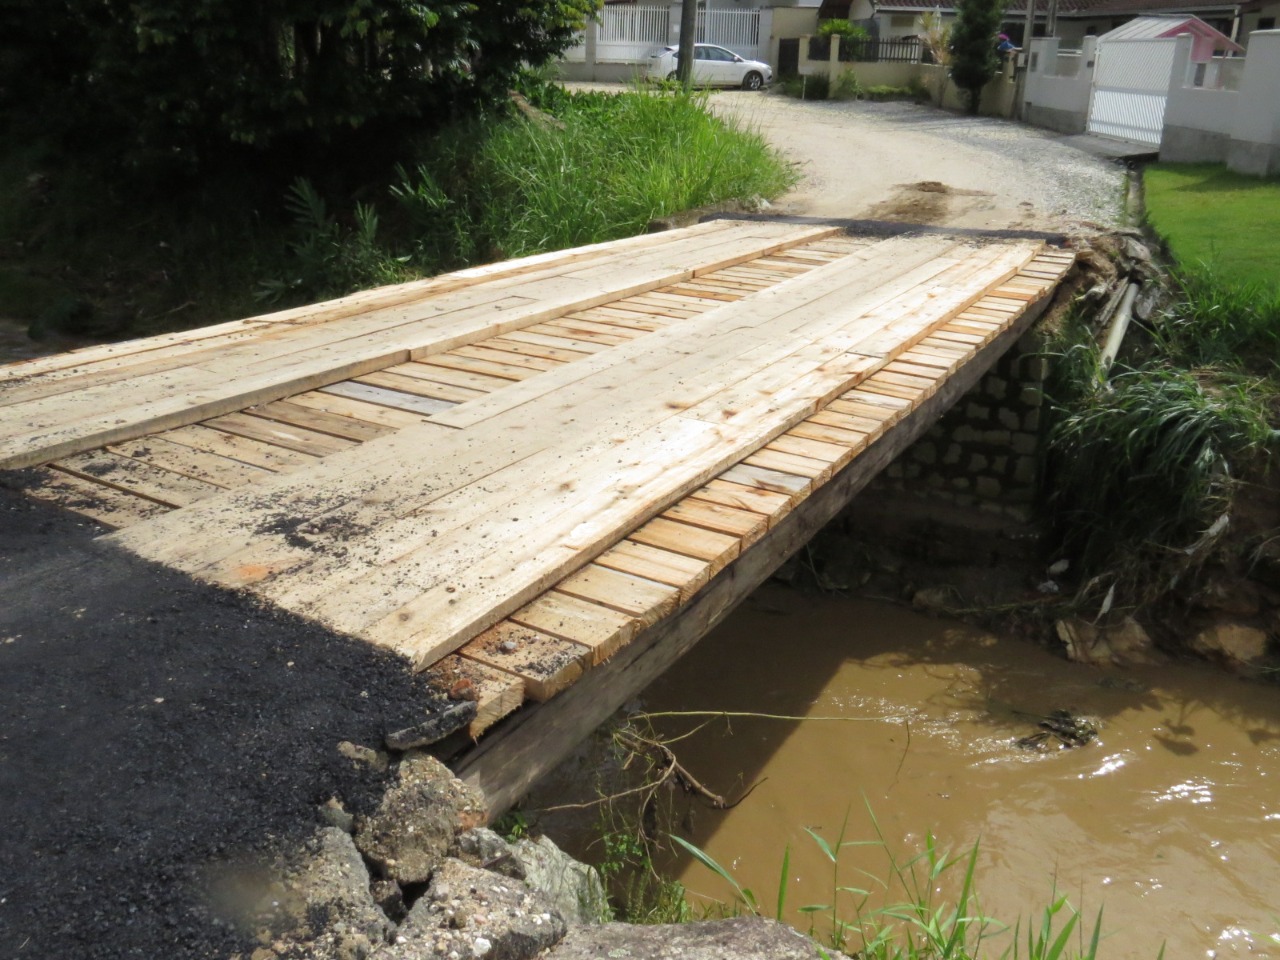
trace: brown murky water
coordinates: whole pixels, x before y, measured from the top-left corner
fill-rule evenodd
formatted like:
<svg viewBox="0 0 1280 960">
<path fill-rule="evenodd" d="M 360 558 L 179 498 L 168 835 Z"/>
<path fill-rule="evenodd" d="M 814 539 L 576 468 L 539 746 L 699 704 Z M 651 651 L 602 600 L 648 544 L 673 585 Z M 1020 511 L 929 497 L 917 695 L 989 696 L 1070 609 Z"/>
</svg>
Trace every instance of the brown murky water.
<svg viewBox="0 0 1280 960">
<path fill-rule="evenodd" d="M 682 762 L 710 788 L 736 797 L 744 785 L 764 780 L 746 801 L 728 813 L 695 808 L 681 831 L 772 905 L 785 846 L 791 846 L 789 907 L 830 900 L 831 866 L 804 828 L 812 828 L 832 841 L 848 817 L 848 840 L 874 839 L 870 807 L 889 846 L 904 858 L 922 850 L 927 831 L 956 853 L 980 840 L 977 880 L 983 912 L 1010 922 L 1042 909 L 1056 888 L 1091 919 L 1104 906 L 1102 957 L 1155 957 L 1163 941 L 1167 957 L 1280 957 L 1280 794 L 1280 690 L 1182 664 L 1114 672 L 1072 664 L 1026 644 L 870 601 L 812 597 L 766 587 L 643 695 L 648 711 L 745 711 L 814 718 L 802 721 L 739 718 L 715 724 L 676 745 Z M 1036 730 L 1032 717 L 1063 708 L 1097 720 L 1100 737 L 1085 748 L 1038 753 L 1018 748 L 1013 741 Z M 884 877 L 887 863 L 883 850 L 850 847 L 842 858 L 842 884 L 867 885 L 859 868 Z M 692 892 L 727 899 L 732 895 L 707 868 L 684 859 L 673 866 Z M 695 726 L 694 719 L 658 720 L 669 735 Z M 533 801 L 546 803 L 565 785 L 552 779 Z M 793 911 L 791 921 L 804 929 L 809 921 Z M 994 956 L 1010 944 L 1007 937 L 994 943 Z"/>
</svg>

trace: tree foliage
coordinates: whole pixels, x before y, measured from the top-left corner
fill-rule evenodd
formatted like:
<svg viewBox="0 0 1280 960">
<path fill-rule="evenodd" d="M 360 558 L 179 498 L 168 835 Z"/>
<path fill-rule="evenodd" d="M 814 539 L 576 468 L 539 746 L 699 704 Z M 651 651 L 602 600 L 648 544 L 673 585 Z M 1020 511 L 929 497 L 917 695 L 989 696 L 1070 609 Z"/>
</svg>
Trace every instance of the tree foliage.
<svg viewBox="0 0 1280 960">
<path fill-rule="evenodd" d="M 998 30 L 1003 19 L 1005 0 L 957 0 L 956 7 L 957 16 L 950 38 L 952 80 L 966 93 L 969 111 L 972 115 L 978 113 L 982 89 L 998 74 L 1000 63 L 996 50 Z"/>
<path fill-rule="evenodd" d="M 0 109 L 10 118 L 38 118 L 43 126 L 92 144 L 110 143 L 135 162 L 160 160 L 198 166 L 208 155 L 237 144 L 263 153 L 283 148 L 299 151 L 334 143 L 377 126 L 433 124 L 501 97 L 526 65 L 542 65 L 567 47 L 599 0 L 113 0 L 0 0 Z"/>
</svg>

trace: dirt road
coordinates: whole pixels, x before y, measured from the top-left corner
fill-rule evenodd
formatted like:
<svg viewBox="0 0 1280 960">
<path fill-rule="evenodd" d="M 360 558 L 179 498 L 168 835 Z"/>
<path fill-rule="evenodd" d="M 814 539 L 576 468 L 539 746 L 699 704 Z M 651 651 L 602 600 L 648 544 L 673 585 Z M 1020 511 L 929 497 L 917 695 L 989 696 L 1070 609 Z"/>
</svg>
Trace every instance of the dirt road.
<svg viewBox="0 0 1280 960">
<path fill-rule="evenodd" d="M 869 218 L 970 227 L 1084 231 L 1115 225 L 1121 213 L 1125 184 L 1124 167 L 1077 150 L 1066 137 L 1004 120 L 963 116 L 911 103 L 803 102 L 772 92 L 766 94 L 726 91 L 711 96 L 713 110 L 757 129 L 797 167 L 802 181 L 770 211 L 798 215 Z"/>
</svg>

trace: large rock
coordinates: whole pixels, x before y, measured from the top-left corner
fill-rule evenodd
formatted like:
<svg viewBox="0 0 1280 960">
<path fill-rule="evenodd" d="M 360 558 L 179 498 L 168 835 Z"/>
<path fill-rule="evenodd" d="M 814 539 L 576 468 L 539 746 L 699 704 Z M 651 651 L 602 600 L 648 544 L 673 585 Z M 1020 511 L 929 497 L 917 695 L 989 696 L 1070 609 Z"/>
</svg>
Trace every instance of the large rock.
<svg viewBox="0 0 1280 960">
<path fill-rule="evenodd" d="M 698 922 L 688 924 L 643 926 L 611 923 L 601 925 L 573 927 L 563 941 L 546 955 L 548 960 L 693 960 L 817 960 L 821 955 L 815 941 L 780 923 L 756 917 L 744 917 L 727 920 Z M 824 950 L 825 955 L 833 959 L 844 956 L 833 950 Z"/>
<path fill-rule="evenodd" d="M 453 776 L 450 770 L 432 756 L 422 754 L 406 756 L 399 765 L 397 782 L 384 796 L 378 808 L 371 816 L 358 818 L 356 826 L 356 844 L 367 857 L 378 865 L 387 877 L 402 884 L 426 882 L 447 853 L 457 833 L 473 828 L 484 820 L 484 802 L 479 795 Z"/>
<path fill-rule="evenodd" d="M 507 960 L 529 960 L 561 940 L 567 925 L 548 899 L 515 880 L 482 870 L 450 858 L 437 869 L 426 894 L 413 906 L 391 945 L 376 953 L 377 960 L 426 960 L 432 958 Z"/>
<path fill-rule="evenodd" d="M 1149 635 L 1140 623 L 1128 617 L 1118 623 L 1100 628 L 1078 617 L 1056 621 L 1055 628 L 1058 636 L 1065 646 L 1068 658 L 1076 662 L 1101 665 L 1111 664 L 1125 666 L 1156 662 L 1159 658 Z"/>
<path fill-rule="evenodd" d="M 370 891 L 370 879 L 362 859 L 350 836 L 340 829 L 327 826 L 288 867 L 281 868 L 275 880 L 265 887 L 252 917 L 242 918 L 257 928 L 261 949 L 274 957 L 305 957 L 311 960 L 363 960 L 390 938 L 396 928 L 374 901 Z"/>
<path fill-rule="evenodd" d="M 603 883 L 595 868 L 577 861 L 565 854 L 545 835 L 536 840 L 522 839 L 514 845 L 514 855 L 523 868 L 525 882 L 530 888 L 547 896 L 568 922 L 594 924 L 606 920 L 610 912 Z"/>
<path fill-rule="evenodd" d="M 486 827 L 478 827 L 457 836 L 450 850 L 450 855 L 459 859 L 471 866 L 497 873 L 521 881 L 525 879 L 524 864 L 517 858 L 515 848 L 497 833 Z"/>
<path fill-rule="evenodd" d="M 1265 658 L 1268 644 L 1268 635 L 1264 630 L 1240 623 L 1217 623 L 1199 632 L 1191 639 L 1190 648 L 1205 656 L 1222 661 L 1233 667 L 1246 667 L 1255 666 Z"/>
</svg>

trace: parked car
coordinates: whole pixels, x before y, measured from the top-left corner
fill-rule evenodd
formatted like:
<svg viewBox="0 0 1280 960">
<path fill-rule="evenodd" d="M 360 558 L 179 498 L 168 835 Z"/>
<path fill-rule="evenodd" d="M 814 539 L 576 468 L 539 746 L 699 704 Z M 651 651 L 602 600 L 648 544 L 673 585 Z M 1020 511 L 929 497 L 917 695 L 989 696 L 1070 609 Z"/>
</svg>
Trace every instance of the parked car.
<svg viewBox="0 0 1280 960">
<path fill-rule="evenodd" d="M 723 47 L 713 44 L 699 43 L 694 45 L 694 62 L 693 83 L 700 86 L 738 86 L 748 90 L 758 90 L 773 80 L 773 70 L 767 63 L 746 59 Z M 650 53 L 645 76 L 654 80 L 675 79 L 678 65 L 678 48 L 674 46 L 664 46 Z"/>
</svg>

